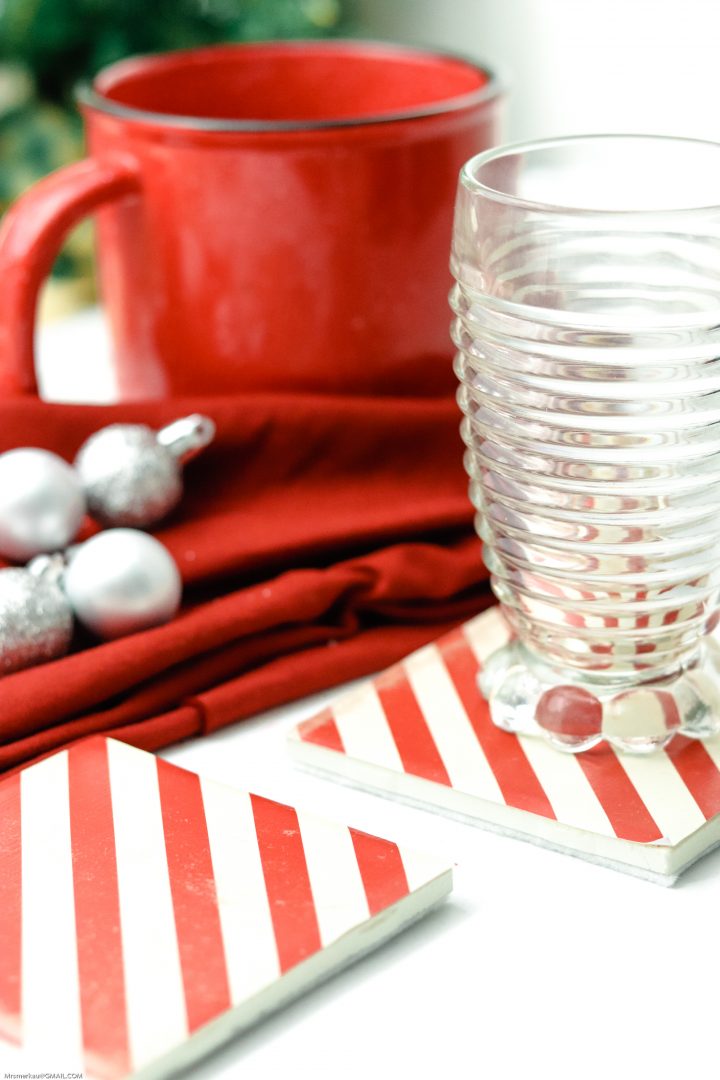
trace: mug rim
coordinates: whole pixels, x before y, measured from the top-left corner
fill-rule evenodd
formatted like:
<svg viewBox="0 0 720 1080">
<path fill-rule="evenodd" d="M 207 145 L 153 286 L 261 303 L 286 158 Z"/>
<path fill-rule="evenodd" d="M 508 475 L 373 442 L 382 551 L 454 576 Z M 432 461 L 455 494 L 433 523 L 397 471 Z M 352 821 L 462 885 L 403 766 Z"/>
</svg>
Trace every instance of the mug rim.
<svg viewBox="0 0 720 1080">
<path fill-rule="evenodd" d="M 306 132 L 390 124 L 451 114 L 489 103 L 504 93 L 506 84 L 495 68 L 454 52 L 391 41 L 345 38 L 303 38 L 231 43 L 128 57 L 103 68 L 90 83 L 82 83 L 75 88 L 75 98 L 80 106 L 101 112 L 121 120 L 182 130 L 219 133 Z M 169 67 L 185 59 L 199 62 L 207 57 L 236 54 L 257 48 L 276 48 L 290 52 L 307 46 L 328 51 L 397 55 L 455 61 L 486 77 L 486 81 L 474 90 L 438 101 L 383 114 L 344 118 L 275 120 L 217 118 L 158 112 L 122 104 L 106 96 L 102 84 L 109 79 L 157 68 Z"/>
</svg>

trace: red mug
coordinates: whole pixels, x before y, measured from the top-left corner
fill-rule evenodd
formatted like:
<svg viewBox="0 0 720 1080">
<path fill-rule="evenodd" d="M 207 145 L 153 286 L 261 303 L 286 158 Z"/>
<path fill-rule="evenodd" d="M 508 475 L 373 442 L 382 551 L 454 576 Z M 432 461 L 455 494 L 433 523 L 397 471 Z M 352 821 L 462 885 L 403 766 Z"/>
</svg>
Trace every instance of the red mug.
<svg viewBox="0 0 720 1080">
<path fill-rule="evenodd" d="M 276 389 L 332 393 L 442 393 L 453 391 L 447 316 L 448 256 L 457 173 L 466 158 L 497 141 L 500 87 L 488 71 L 456 57 L 403 46 L 355 41 L 325 41 L 233 45 L 126 60 L 107 68 L 80 97 L 91 156 L 38 182 L 7 214 L 0 237 L 0 393 L 37 393 L 32 341 L 37 294 L 66 232 L 82 217 L 97 212 L 100 284 L 112 334 L 119 395 L 124 399 Z"/>
</svg>

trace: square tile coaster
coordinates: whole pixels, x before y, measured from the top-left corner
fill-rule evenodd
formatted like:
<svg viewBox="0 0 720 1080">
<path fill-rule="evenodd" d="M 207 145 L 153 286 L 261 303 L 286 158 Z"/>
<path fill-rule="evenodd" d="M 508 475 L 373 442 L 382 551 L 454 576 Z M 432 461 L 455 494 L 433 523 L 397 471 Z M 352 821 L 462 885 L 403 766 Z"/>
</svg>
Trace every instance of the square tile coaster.
<svg viewBox="0 0 720 1080">
<path fill-rule="evenodd" d="M 339 697 L 332 707 L 299 725 L 290 735 L 291 754 L 302 765 L 368 790 L 665 884 L 673 884 L 682 871 L 720 842 L 720 737 L 702 743 L 677 736 L 666 750 L 647 757 L 618 754 L 607 745 L 577 756 L 557 751 L 538 737 L 507 734 L 493 725 L 476 677 L 485 659 L 511 636 L 499 608 L 493 608 L 395 665 L 372 681 Z"/>
<path fill-rule="evenodd" d="M 33 1060 L 79 1065 L 92 1077 L 167 1077 L 391 937 L 439 902 L 452 889 L 452 873 L 447 863 L 277 802 L 200 779 L 196 774 L 114 740 L 97 736 L 56 754 L 0 783 L 0 1036 L 20 1044 Z"/>
</svg>

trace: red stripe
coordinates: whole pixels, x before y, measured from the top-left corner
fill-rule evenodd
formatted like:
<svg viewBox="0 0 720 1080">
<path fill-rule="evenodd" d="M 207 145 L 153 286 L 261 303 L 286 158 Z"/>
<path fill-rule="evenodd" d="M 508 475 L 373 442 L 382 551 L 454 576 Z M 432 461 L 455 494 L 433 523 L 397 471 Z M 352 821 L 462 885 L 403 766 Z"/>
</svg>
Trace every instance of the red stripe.
<svg viewBox="0 0 720 1080">
<path fill-rule="evenodd" d="M 556 818 L 551 804 L 517 737 L 501 730 L 491 721 L 489 708 L 478 687 L 477 678 L 480 666 L 463 632 L 461 628 L 446 636 L 440 646 L 442 657 L 475 733 L 507 804 L 549 818 Z"/>
<path fill-rule="evenodd" d="M 720 772 L 701 742 L 676 736 L 670 744 L 666 752 L 707 821 L 720 812 Z"/>
<path fill-rule="evenodd" d="M 401 665 L 390 669 L 375 681 L 375 686 L 404 769 L 409 774 L 450 786 L 451 782 L 426 721 Z"/>
<path fill-rule="evenodd" d="M 405 871 L 399 851 L 395 843 L 349 828 L 371 915 L 374 915 L 400 900 L 408 894 L 409 888 Z"/>
<path fill-rule="evenodd" d="M 649 627 L 650 615 L 647 613 L 636 616 L 635 623 L 635 627 L 640 629 Z M 647 600 L 647 590 L 637 590 L 635 596 L 635 600 L 643 602 Z"/>
<path fill-rule="evenodd" d="M 86 1071 L 104 1076 L 123 1075 L 130 1071 L 130 1057 L 126 1016 L 126 1005 L 114 829 L 106 741 L 99 738 L 75 745 L 68 752 L 69 805 L 82 1030 Z"/>
<path fill-rule="evenodd" d="M 158 759 L 158 779 L 169 874 L 188 1020 L 188 1029 L 192 1032 L 230 1007 L 231 1003 L 223 940 L 200 780 L 197 775 Z"/>
<path fill-rule="evenodd" d="M 617 837 L 621 839 L 644 843 L 648 843 L 660 838 L 662 833 L 632 783 L 615 754 L 609 747 L 605 746 L 576 755 L 577 759 L 606 814 Z"/>
<path fill-rule="evenodd" d="M 315 717 L 302 723 L 299 727 L 299 732 L 301 740 L 323 746 L 340 753 L 345 753 L 345 749 L 331 710 L 327 708 Z"/>
<path fill-rule="evenodd" d="M 297 815 L 295 809 L 252 794 L 251 799 L 264 877 L 278 952 L 280 968 L 283 973 L 321 948 L 319 929 Z"/>
<path fill-rule="evenodd" d="M 19 1042 L 21 1035 L 21 829 L 20 774 L 16 774 L 3 782 L 0 788 L 0 1034 L 15 1042 Z"/>
<path fill-rule="evenodd" d="M 670 731 L 676 730 L 681 725 L 681 719 L 676 701 L 670 692 L 661 690 L 656 692 L 656 696 L 661 706 L 666 727 Z"/>
</svg>

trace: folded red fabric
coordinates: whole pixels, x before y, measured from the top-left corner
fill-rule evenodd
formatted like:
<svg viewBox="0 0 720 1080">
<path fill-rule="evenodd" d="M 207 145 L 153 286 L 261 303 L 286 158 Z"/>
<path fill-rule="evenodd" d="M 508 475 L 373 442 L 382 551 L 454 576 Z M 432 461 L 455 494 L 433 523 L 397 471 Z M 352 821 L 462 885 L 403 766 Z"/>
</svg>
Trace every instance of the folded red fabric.
<svg viewBox="0 0 720 1080">
<path fill-rule="evenodd" d="M 79 635 L 74 653 L 56 662 L 5 677 L 0 684 L 2 715 L 0 769 L 9 769 L 99 730 L 148 749 L 214 730 L 264 709 L 382 668 L 486 606 L 490 599 L 467 494 L 455 401 L 446 399 L 355 399 L 313 396 L 253 395 L 241 397 L 101 406 L 66 406 L 21 399 L 0 403 L 0 451 L 17 446 L 42 446 L 71 459 L 85 438 L 104 424 L 141 421 L 155 428 L 189 412 L 206 412 L 217 424 L 216 442 L 186 468 L 186 493 L 180 506 L 155 532 L 177 560 L 185 585 L 183 610 L 171 624 L 100 645 Z"/>
</svg>

